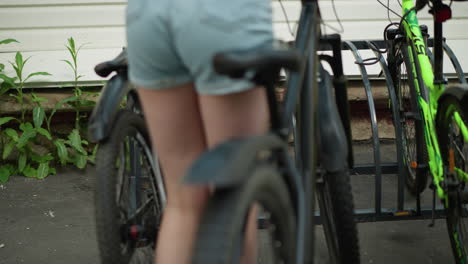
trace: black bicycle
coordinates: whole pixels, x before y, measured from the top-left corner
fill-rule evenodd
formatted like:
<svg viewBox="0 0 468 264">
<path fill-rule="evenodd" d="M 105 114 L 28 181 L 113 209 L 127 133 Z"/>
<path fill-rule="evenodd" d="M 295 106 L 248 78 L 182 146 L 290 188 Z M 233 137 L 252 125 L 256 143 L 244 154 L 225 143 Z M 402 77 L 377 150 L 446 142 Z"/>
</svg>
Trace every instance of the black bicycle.
<svg viewBox="0 0 468 264">
<path fill-rule="evenodd" d="M 348 165 L 352 166 L 349 121 L 349 112 L 346 91 L 346 81 L 343 73 L 341 55 L 341 41 L 338 35 L 322 36 L 320 32 L 320 14 L 317 0 L 302 0 L 302 10 L 294 50 L 266 50 L 236 51 L 217 54 L 214 58 L 214 66 L 217 72 L 237 79 L 253 72 L 252 81 L 266 88 L 271 119 L 271 130 L 262 136 L 231 140 L 202 155 L 195 163 L 185 178 L 185 182 L 191 184 L 211 184 L 215 190 L 204 214 L 194 250 L 193 263 L 239 263 L 243 256 L 246 238 L 247 218 L 253 212 L 258 212 L 260 231 L 258 231 L 257 245 L 263 253 L 259 259 L 260 263 L 312 263 L 314 258 L 314 222 L 315 196 L 317 199 L 331 263 L 360 263 L 357 231 L 353 216 L 354 209 L 348 170 Z M 275 97 L 274 88 L 281 69 L 290 70 L 284 104 L 278 104 Z M 317 55 L 318 45 L 330 45 L 334 56 Z M 293 156 L 288 145 L 288 139 L 294 128 L 296 150 Z M 333 80 L 320 63 L 329 63 L 334 71 Z M 297 125 L 293 128 L 293 116 Z"/>
<path fill-rule="evenodd" d="M 110 264 L 121 263 L 153 263 L 155 243 L 166 198 L 163 179 L 156 154 L 152 149 L 150 139 L 143 116 L 137 93 L 128 82 L 126 50 L 113 60 L 102 63 L 95 67 L 96 73 L 105 78 L 114 72 L 116 73 L 107 83 L 102 92 L 101 98 L 94 109 L 89 122 L 89 140 L 100 144 L 96 158 L 95 210 L 96 230 L 101 262 Z"/>
</svg>

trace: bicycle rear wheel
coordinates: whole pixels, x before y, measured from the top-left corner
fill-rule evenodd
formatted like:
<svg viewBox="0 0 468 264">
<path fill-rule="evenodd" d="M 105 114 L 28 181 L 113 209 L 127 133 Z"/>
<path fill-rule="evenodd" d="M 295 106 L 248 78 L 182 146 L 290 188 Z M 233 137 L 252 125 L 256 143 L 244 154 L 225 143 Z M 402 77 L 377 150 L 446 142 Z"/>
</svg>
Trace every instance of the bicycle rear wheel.
<svg viewBox="0 0 468 264">
<path fill-rule="evenodd" d="M 445 203 L 446 207 L 446 220 L 453 253 L 456 263 L 467 263 L 468 259 L 468 190 L 467 186 L 468 166 L 468 132 L 465 127 L 468 127 L 468 113 L 455 98 L 450 98 L 439 105 L 441 120 L 438 120 L 438 134 L 442 158 L 447 172 L 444 181 L 448 191 L 448 202 Z"/>
<path fill-rule="evenodd" d="M 427 185 L 428 179 L 428 174 L 426 170 L 420 169 L 420 165 L 425 165 L 428 161 L 428 157 L 424 134 L 423 120 L 420 114 L 417 93 L 415 85 L 419 81 L 413 76 L 414 68 L 410 61 L 409 53 L 407 44 L 401 43 L 398 48 L 396 54 L 396 70 L 395 87 L 399 105 L 401 123 L 403 140 L 402 139 L 404 163 L 406 165 L 407 175 L 405 183 L 410 193 L 414 195 L 423 192 Z M 422 85 L 418 85 L 422 89 Z"/>
<path fill-rule="evenodd" d="M 271 255 L 260 254 L 257 263 L 294 263 L 295 255 L 296 222 L 294 209 L 287 186 L 276 168 L 266 165 L 259 165 L 254 168 L 252 173 L 244 184 L 236 188 L 216 190 L 206 208 L 198 234 L 192 264 L 239 264 L 243 251 L 247 218 L 253 207 L 260 208 L 259 213 L 261 217 L 262 230 L 257 230 L 257 247 L 268 247 L 263 251 Z"/>
<path fill-rule="evenodd" d="M 112 134 L 107 140 L 101 143 L 97 154 L 95 196 L 95 210 L 96 230 L 100 255 L 101 263 L 152 263 L 154 256 L 154 247 L 163 207 L 159 192 L 157 191 L 156 174 L 160 173 L 159 169 L 153 166 L 151 146 L 143 118 L 136 113 L 126 110 L 121 110 L 117 115 Z"/>
</svg>

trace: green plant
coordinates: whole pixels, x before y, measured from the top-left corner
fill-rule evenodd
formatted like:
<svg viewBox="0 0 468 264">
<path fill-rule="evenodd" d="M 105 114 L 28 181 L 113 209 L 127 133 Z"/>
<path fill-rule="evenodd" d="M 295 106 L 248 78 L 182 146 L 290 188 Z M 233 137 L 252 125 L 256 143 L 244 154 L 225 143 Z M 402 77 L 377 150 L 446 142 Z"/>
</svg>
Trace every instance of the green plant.
<svg viewBox="0 0 468 264">
<path fill-rule="evenodd" d="M 0 63 L 0 78 L 2 81 L 2 83 L 0 83 L 0 95 L 4 94 L 14 87 L 15 78 L 7 76 L 4 72 L 5 66 L 3 63 Z M 0 45 L 2 45 L 12 43 L 14 42 L 19 43 L 17 40 L 13 39 L 6 39 L 0 41 Z"/>
<path fill-rule="evenodd" d="M 16 52 L 14 62 L 10 62 L 16 76 L 10 77 L 4 71 L 5 65 L 0 63 L 0 96 L 14 89 L 15 93 L 8 94 L 20 105 L 21 113 L 21 118 L 9 117 L 0 117 L 0 138 L 2 145 L 0 154 L 4 162 L 0 166 L 0 182 L 6 182 L 11 175 L 17 174 L 42 179 L 57 172 L 52 164 L 59 164 L 64 166 L 70 163 L 81 169 L 86 167 L 88 162 L 94 163 L 97 145 L 91 146 L 80 134 L 80 123 L 81 115 L 80 111 L 82 107 L 95 105 L 93 101 L 85 99 L 83 95 L 92 96 L 96 94 L 81 91 L 78 81 L 82 76 L 78 74 L 78 53 L 82 46 L 76 48 L 74 39 L 69 37 L 67 47 L 72 59 L 64 61 L 72 68 L 74 75 L 73 89 L 74 94 L 56 103 L 53 109 L 47 114 L 42 104 L 48 100 L 39 96 L 31 89 L 27 96 L 23 90 L 27 81 L 33 76 L 50 74 L 46 72 L 34 72 L 24 77 L 24 68 L 31 57 L 24 59 L 21 52 Z M 65 104 L 72 106 L 76 112 L 75 127 L 66 138 L 62 138 L 52 133 L 51 124 L 54 114 Z M 38 150 L 37 145 L 45 143 L 39 139 L 47 139 L 50 146 L 46 153 Z M 6 44 L 17 41 L 13 39 L 1 40 L 0 44 Z M 26 104 L 32 105 L 31 118 L 27 118 L 28 108 Z M 8 125 L 5 129 L 1 127 Z"/>
<path fill-rule="evenodd" d="M 80 109 L 87 106 L 94 106 L 96 102 L 88 100 L 83 97 L 83 92 L 78 85 L 78 80 L 84 76 L 80 75 L 78 71 L 78 55 L 81 48 L 87 43 L 80 45 L 77 49 L 74 39 L 70 37 L 66 46 L 67 50 L 68 50 L 72 60 L 62 60 L 70 67 L 73 72 L 74 76 L 74 80 L 73 84 L 74 88 L 74 95 L 63 100 L 63 102 L 59 102 L 59 104 L 67 103 L 73 107 L 76 113 L 75 122 L 75 128 L 78 129 L 80 128 L 80 122 L 81 116 Z"/>
<path fill-rule="evenodd" d="M 60 163 L 63 165 L 70 163 L 81 169 L 86 167 L 88 161 L 93 161 L 94 159 L 93 155 L 88 153 L 84 146 L 88 146 L 89 142 L 81 138 L 80 134 L 78 129 L 75 129 L 69 134 L 67 139 L 59 139 L 54 142 L 55 146 L 57 147 L 57 151 Z"/>
<path fill-rule="evenodd" d="M 15 58 L 15 62 L 10 62 L 16 74 L 15 78 L 19 82 L 15 82 L 13 87 L 14 87 L 17 93 L 15 94 L 10 94 L 10 96 L 14 97 L 20 105 L 21 111 L 21 121 L 25 121 L 25 116 L 26 110 L 24 107 L 24 103 L 25 99 L 23 91 L 24 85 L 31 77 L 41 75 L 52 75 L 47 72 L 34 72 L 30 74 L 24 79 L 23 73 L 24 67 L 30 58 L 30 57 L 24 60 L 21 52 L 17 52 Z"/>
<path fill-rule="evenodd" d="M 20 131 L 19 132 L 12 128 L 8 128 L 4 130 L 4 134 L 9 140 L 3 149 L 2 159 L 6 160 L 12 153 L 16 149 L 18 153 L 18 162 L 16 167 L 14 167 L 10 164 L 6 164 L 0 167 L 0 176 L 5 182 L 12 175 L 15 173 L 20 173 L 28 177 L 35 177 L 41 180 L 50 174 L 55 174 L 55 169 L 50 167 L 49 162 L 55 158 L 49 153 L 46 154 L 42 153 L 36 153 L 33 149 L 34 142 L 38 134 L 44 135 L 47 139 L 52 140 L 52 138 L 48 131 L 41 127 L 44 117 L 43 115 L 37 114 L 34 117 L 34 127 L 30 122 L 20 123 L 19 127 Z"/>
</svg>

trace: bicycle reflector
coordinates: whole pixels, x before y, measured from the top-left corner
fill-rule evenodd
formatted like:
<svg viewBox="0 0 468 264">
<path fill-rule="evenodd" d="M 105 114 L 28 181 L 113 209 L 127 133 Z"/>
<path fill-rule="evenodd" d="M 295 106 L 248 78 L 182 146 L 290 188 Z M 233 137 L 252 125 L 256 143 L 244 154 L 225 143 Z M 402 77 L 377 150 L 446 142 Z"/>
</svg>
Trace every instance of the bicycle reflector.
<svg viewBox="0 0 468 264">
<path fill-rule="evenodd" d="M 451 19 L 452 15 L 451 7 L 445 4 L 441 4 L 441 5 L 434 9 L 436 10 L 435 13 L 433 14 L 436 22 L 440 22 L 441 23 Z M 430 13 L 433 13 L 435 11 L 431 10 L 432 12 Z"/>
</svg>

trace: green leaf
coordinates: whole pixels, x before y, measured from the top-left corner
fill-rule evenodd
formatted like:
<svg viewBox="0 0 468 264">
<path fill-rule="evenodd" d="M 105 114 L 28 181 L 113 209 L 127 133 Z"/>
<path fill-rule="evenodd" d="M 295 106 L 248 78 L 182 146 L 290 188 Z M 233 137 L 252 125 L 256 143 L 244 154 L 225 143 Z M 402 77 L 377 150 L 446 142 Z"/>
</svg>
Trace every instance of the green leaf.
<svg viewBox="0 0 468 264">
<path fill-rule="evenodd" d="M 20 155 L 18 161 L 18 168 L 19 172 L 23 172 L 24 168 L 25 170 L 27 158 L 26 152 L 20 152 Z"/>
<path fill-rule="evenodd" d="M 19 43 L 19 41 L 9 38 L 11 39 L 5 39 L 0 41 L 0 45 L 3 44 L 8 44 L 14 42 Z"/>
<path fill-rule="evenodd" d="M 75 47 L 75 42 L 73 38 L 74 37 L 70 37 L 68 40 L 69 47 L 74 51 L 76 50 Z"/>
<path fill-rule="evenodd" d="M 74 159 L 74 162 L 75 166 L 76 166 L 81 169 L 85 168 L 87 163 L 87 155 L 77 154 Z"/>
<path fill-rule="evenodd" d="M 75 68 L 69 60 L 61 60 L 67 63 L 71 68 L 74 72 Z"/>
<path fill-rule="evenodd" d="M 33 102 L 48 102 L 48 99 L 41 97 L 35 97 L 31 100 L 33 100 Z"/>
<path fill-rule="evenodd" d="M 7 123 L 12 120 L 16 120 L 15 118 L 11 117 L 4 117 L 0 118 L 0 126 Z"/>
<path fill-rule="evenodd" d="M 87 153 L 83 148 L 81 142 L 81 137 L 79 133 L 78 129 L 73 129 L 73 131 L 69 134 L 68 139 L 69 139 L 69 143 L 75 150 L 84 155 L 87 155 Z"/>
<path fill-rule="evenodd" d="M 79 106 L 82 107 L 91 106 L 95 106 L 96 104 L 96 102 L 94 101 L 83 99 L 84 100 L 80 100 Z"/>
<path fill-rule="evenodd" d="M 10 94 L 9 95 L 9 96 L 13 97 L 18 101 L 16 102 L 21 102 L 22 101 L 22 97 L 18 95 Z"/>
<path fill-rule="evenodd" d="M 22 172 L 24 176 L 31 178 L 35 178 L 37 174 L 37 170 L 31 167 L 29 166 L 31 165 L 27 165 L 25 169 Z"/>
<path fill-rule="evenodd" d="M 20 129 L 25 132 L 29 130 L 33 130 L 33 126 L 32 125 L 30 122 L 25 122 L 27 123 L 21 123 L 20 125 Z"/>
<path fill-rule="evenodd" d="M 16 144 L 16 142 L 15 141 L 11 141 L 9 142 L 4 146 L 4 150 L 2 156 L 2 157 L 4 160 L 9 157 L 9 156 L 11 153 L 13 149 Z"/>
<path fill-rule="evenodd" d="M 17 78 L 15 77 L 10 77 L 4 74 L 0 74 L 0 79 L 4 80 L 3 81 L 12 85 L 14 85 Z"/>
<path fill-rule="evenodd" d="M 42 97 L 36 96 L 38 95 L 33 92 L 31 92 L 32 100 L 34 102 L 46 102 L 49 100 L 47 99 Z"/>
<path fill-rule="evenodd" d="M 0 71 L 3 71 L 5 67 L 5 65 L 1 63 L 0 64 Z"/>
<path fill-rule="evenodd" d="M 55 175 L 56 173 L 56 169 L 52 167 L 49 167 L 49 175 Z"/>
<path fill-rule="evenodd" d="M 33 110 L 33 118 L 34 124 L 36 128 L 40 128 L 42 125 L 45 117 L 45 113 L 44 108 L 43 108 L 39 106 L 35 106 Z"/>
<path fill-rule="evenodd" d="M 6 183 L 9 179 L 14 173 L 14 168 L 11 164 L 8 164 L 0 166 L 0 183 Z"/>
<path fill-rule="evenodd" d="M 16 52 L 15 60 L 16 64 L 16 66 L 20 69 L 22 69 L 24 65 L 23 57 L 21 53 L 22 52 L 17 51 L 19 52 Z"/>
<path fill-rule="evenodd" d="M 13 139 L 13 141 L 17 142 L 19 138 L 17 131 L 11 128 L 7 128 L 5 131 L 6 134 L 12 139 Z"/>
<path fill-rule="evenodd" d="M 25 80 L 23 81 L 25 82 L 30 78 L 34 76 L 49 76 L 53 75 L 47 72 L 35 72 L 30 74 L 29 74 Z"/>
<path fill-rule="evenodd" d="M 71 96 L 69 97 L 68 97 L 62 100 L 57 103 L 58 105 L 60 102 L 60 106 L 59 107 L 66 103 L 70 104 L 68 103 L 73 102 L 79 100 L 79 97 L 77 96 Z"/>
<path fill-rule="evenodd" d="M 54 143 L 57 149 L 57 152 L 61 165 L 65 165 L 68 160 L 69 160 L 68 155 L 68 151 L 62 139 L 60 139 L 54 142 Z"/>
<path fill-rule="evenodd" d="M 9 91 L 12 87 L 13 86 L 9 84 L 4 82 L 5 83 L 1 83 L 0 86 L 0 95 L 2 95 Z"/>
<path fill-rule="evenodd" d="M 83 75 L 78 75 L 76 78 L 77 80 L 85 76 Z"/>
<path fill-rule="evenodd" d="M 30 158 L 31 156 L 31 160 L 36 162 L 39 163 L 44 163 L 50 161 L 54 159 L 51 153 L 47 153 L 46 155 L 42 155 L 35 153 L 31 153 Z"/>
<path fill-rule="evenodd" d="M 94 147 L 92 152 L 91 155 L 88 156 L 88 161 L 93 164 L 95 164 L 95 160 L 97 151 L 98 150 L 98 146 L 97 143 Z"/>
<path fill-rule="evenodd" d="M 64 99 L 63 99 L 56 103 L 51 113 L 49 118 L 54 115 L 59 108 L 62 107 L 63 104 L 79 99 L 77 98 L 79 97 L 73 96 L 69 97 L 68 97 Z"/>
<path fill-rule="evenodd" d="M 37 170 L 37 176 L 35 176 L 39 179 L 43 179 L 48 176 L 49 172 L 49 163 L 47 162 L 43 163 L 40 163 L 40 164 Z"/>
<path fill-rule="evenodd" d="M 52 136 L 50 134 L 46 129 L 42 128 L 37 128 L 36 131 L 40 134 L 46 137 L 47 139 L 52 140 Z"/>
<path fill-rule="evenodd" d="M 18 78 L 14 77 L 10 77 L 4 74 L 0 74 L 0 79 L 1 79 L 6 83 L 11 84 L 9 85 L 14 86 L 15 84 L 15 80 Z"/>
<path fill-rule="evenodd" d="M 24 147 L 29 141 L 30 139 L 35 137 L 37 134 L 35 130 L 28 130 L 24 132 L 20 137 L 17 144 L 17 148 L 20 149 Z"/>
<path fill-rule="evenodd" d="M 21 74 L 22 76 L 22 69 L 21 69 L 16 65 L 10 62 L 10 63 L 14 69 L 17 76 L 15 76 L 21 80 L 22 78 Z"/>
</svg>

